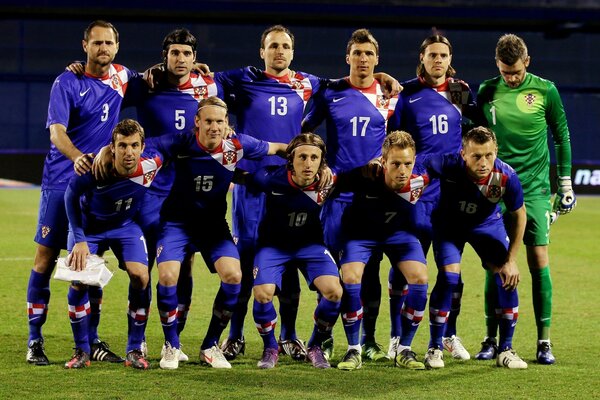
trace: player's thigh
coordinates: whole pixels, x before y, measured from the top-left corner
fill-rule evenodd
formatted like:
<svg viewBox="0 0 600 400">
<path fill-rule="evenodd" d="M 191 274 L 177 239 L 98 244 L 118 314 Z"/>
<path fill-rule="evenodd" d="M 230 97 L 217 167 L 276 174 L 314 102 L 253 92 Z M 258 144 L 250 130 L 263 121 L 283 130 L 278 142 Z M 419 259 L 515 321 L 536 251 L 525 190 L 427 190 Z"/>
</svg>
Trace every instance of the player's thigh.
<svg viewBox="0 0 600 400">
<path fill-rule="evenodd" d="M 550 224 L 551 203 L 549 198 L 535 198 L 533 199 L 526 199 L 525 203 L 527 216 L 527 221 L 523 241 L 526 246 L 546 246 L 549 244 Z"/>
<path fill-rule="evenodd" d="M 339 282 L 339 274 L 338 267 L 332 255 L 326 247 L 318 244 L 303 247 L 297 253 L 297 260 L 302 261 L 305 276 L 308 284 L 311 289 L 316 289 L 328 299 L 335 297 L 341 296 L 341 286 Z M 320 286 L 317 282 L 322 282 Z"/>
<path fill-rule="evenodd" d="M 240 252 L 244 252 L 246 247 L 255 248 L 258 235 L 258 227 L 264 214 L 265 206 L 265 197 L 264 193 L 254 193 L 250 191 L 243 185 L 235 185 L 232 196 L 232 220 L 233 234 L 236 239 Z"/>
<path fill-rule="evenodd" d="M 289 253 L 277 248 L 269 247 L 264 247 L 259 249 L 256 256 L 253 270 L 254 286 L 273 284 L 279 291 L 282 286 L 282 277 L 286 269 L 285 264 L 292 259 L 292 255 Z"/>
<path fill-rule="evenodd" d="M 433 245 L 435 262 L 438 268 L 447 265 L 456 264 L 460 264 L 463 252 L 467 239 L 465 234 L 459 231 L 453 231 L 449 229 L 439 228 L 434 227 L 434 232 Z"/>
<path fill-rule="evenodd" d="M 325 242 L 328 248 L 332 251 L 335 258 L 340 259 L 339 253 L 344 248 L 341 222 L 344 211 L 349 203 L 335 199 L 331 199 L 324 203 L 321 215 L 323 226 L 323 230 Z"/>
<path fill-rule="evenodd" d="M 506 228 L 500 219 L 493 223 L 478 227 L 472 231 L 468 241 L 480 258 L 485 266 L 490 265 L 499 266 L 505 263 L 508 252 L 508 247 L 509 243 Z"/>
<path fill-rule="evenodd" d="M 390 260 L 391 265 L 396 266 L 405 278 L 407 282 L 411 284 L 418 283 L 422 284 L 427 283 L 427 274 L 426 261 L 421 244 L 415 235 L 410 232 L 397 232 L 387 240 L 384 249 L 385 253 Z"/>
</svg>

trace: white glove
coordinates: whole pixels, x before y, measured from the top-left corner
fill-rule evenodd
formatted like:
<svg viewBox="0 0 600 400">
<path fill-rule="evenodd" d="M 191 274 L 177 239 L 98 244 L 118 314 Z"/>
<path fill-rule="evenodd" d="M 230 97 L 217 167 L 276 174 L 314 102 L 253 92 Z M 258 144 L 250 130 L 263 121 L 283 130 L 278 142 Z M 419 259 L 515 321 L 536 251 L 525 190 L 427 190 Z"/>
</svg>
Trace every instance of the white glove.
<svg viewBox="0 0 600 400">
<path fill-rule="evenodd" d="M 558 177 L 557 180 L 558 188 L 557 193 L 554 199 L 553 210 L 560 214 L 566 214 L 572 211 L 576 206 L 577 202 L 575 194 L 573 191 L 572 186 L 571 177 Z"/>
</svg>

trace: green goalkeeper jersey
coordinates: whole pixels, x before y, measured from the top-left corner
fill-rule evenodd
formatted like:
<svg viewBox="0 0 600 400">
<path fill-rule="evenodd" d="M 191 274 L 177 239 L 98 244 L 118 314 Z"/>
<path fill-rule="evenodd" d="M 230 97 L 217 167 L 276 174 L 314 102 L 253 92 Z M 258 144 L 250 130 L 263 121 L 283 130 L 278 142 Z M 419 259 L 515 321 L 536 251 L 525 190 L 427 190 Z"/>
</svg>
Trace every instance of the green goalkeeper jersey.
<svg viewBox="0 0 600 400">
<path fill-rule="evenodd" d="M 551 194 L 549 174 L 550 160 L 548 141 L 548 127 L 551 131 L 555 147 L 557 162 L 557 171 L 559 176 L 571 176 L 571 156 L 570 137 L 564 108 L 558 91 L 552 82 L 527 72 L 523 82 L 518 88 L 510 88 L 500 76 L 483 82 L 479 88 L 477 101 L 482 110 L 488 125 L 496 133 L 499 149 L 498 157 L 510 165 L 517 171 L 525 196 L 545 197 Z"/>
</svg>

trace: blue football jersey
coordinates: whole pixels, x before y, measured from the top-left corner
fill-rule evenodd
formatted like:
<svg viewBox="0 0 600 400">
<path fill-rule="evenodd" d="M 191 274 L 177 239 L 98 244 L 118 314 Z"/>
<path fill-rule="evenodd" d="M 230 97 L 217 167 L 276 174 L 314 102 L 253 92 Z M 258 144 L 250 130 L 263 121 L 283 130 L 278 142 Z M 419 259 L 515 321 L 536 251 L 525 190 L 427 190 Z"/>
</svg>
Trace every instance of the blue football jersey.
<svg viewBox="0 0 600 400">
<path fill-rule="evenodd" d="M 273 142 L 289 143 L 293 137 L 300 133 L 302 120 L 307 102 L 320 88 L 325 80 L 303 72 L 296 72 L 292 79 L 288 76 L 276 77 L 254 67 L 244 68 L 215 73 L 215 81 L 222 86 L 231 111 L 236 115 L 237 130 L 258 139 Z M 286 163 L 282 158 L 270 157 L 260 161 L 245 159 L 240 163 L 240 167 L 247 171 L 252 172 L 262 166 L 271 165 L 280 165 Z"/>
<path fill-rule="evenodd" d="M 266 246 L 288 249 L 292 248 L 296 249 L 311 244 L 324 244 L 323 229 L 320 218 L 321 208 L 332 187 L 318 188 L 320 180 L 306 187 L 300 187 L 293 182 L 290 171 L 284 166 L 271 167 L 261 168 L 249 177 L 248 185 L 266 193 L 266 212 L 259 226 L 258 242 L 261 247 Z"/>
<path fill-rule="evenodd" d="M 303 124 L 303 130 L 314 130 L 322 121 L 326 119 L 327 131 L 327 163 L 337 173 L 345 172 L 366 164 L 372 159 L 381 156 L 381 148 L 386 135 L 387 122 L 392 116 L 396 107 L 397 97 L 385 99 L 381 86 L 377 80 L 368 88 L 364 89 L 353 87 L 347 79 L 341 79 L 331 83 L 316 95 Z"/>
<path fill-rule="evenodd" d="M 458 153 L 461 147 L 463 113 L 470 117 L 476 108 L 473 96 L 468 86 L 464 82 L 449 78 L 442 84 L 436 87 L 429 86 L 422 78 L 415 78 L 402 83 L 403 90 L 400 94 L 393 117 L 389 121 L 388 131 L 401 130 L 409 132 L 415 141 L 418 159 L 427 154 L 435 154 Z M 423 200 L 433 200 L 439 193 L 439 182 L 434 178 L 424 196 Z"/>
<path fill-rule="evenodd" d="M 416 202 L 421 198 L 430 181 L 429 174 L 422 168 L 416 165 L 409 181 L 403 188 L 396 190 L 391 190 L 385 184 L 382 177 L 375 180 L 364 178 L 358 170 L 344 176 L 340 176 L 339 188 L 354 193 L 352 201 L 345 210 L 342 219 L 342 232 L 345 240 L 359 239 L 384 241 L 398 231 L 414 231 L 413 214 Z"/>
<path fill-rule="evenodd" d="M 187 132 L 174 135 L 164 135 L 151 144 L 172 161 L 175 167 L 175 179 L 170 192 L 161 210 L 161 218 L 173 222 L 201 222 L 202 216 L 209 212 L 212 216 L 225 215 L 227 206 L 226 197 L 236 167 L 243 158 L 260 159 L 268 155 L 269 143 L 243 134 L 234 135 L 230 138 L 223 140 L 219 147 L 211 151 L 203 147 L 193 132 Z"/>
<path fill-rule="evenodd" d="M 446 155 L 431 155 L 424 157 L 421 161 L 430 175 L 440 179 L 441 187 L 441 195 L 438 208 L 434 213 L 432 219 L 435 224 L 441 224 L 459 229 L 469 229 L 487 222 L 502 219 L 502 214 L 498 203 L 502 199 L 508 211 L 515 211 L 523 205 L 523 191 L 517 175 L 513 168 L 499 159 L 495 161 L 493 169 L 489 176 L 479 181 L 473 179 L 467 173 L 465 164 L 460 154 L 448 154 Z"/>
<path fill-rule="evenodd" d="M 136 74 L 122 65 L 112 64 L 104 77 L 97 77 L 87 74 L 79 76 L 67 71 L 58 76 L 54 82 L 51 90 L 46 128 L 54 124 L 64 125 L 67 129 L 67 134 L 75 147 L 83 153 L 94 153 L 111 141 L 112 131 L 118 121 L 122 101 L 127 89 L 129 80 Z M 64 190 L 74 173 L 72 161 L 63 155 L 52 143 L 45 161 L 42 182 L 42 189 L 55 189 Z"/>
<path fill-rule="evenodd" d="M 124 106 L 135 105 L 138 120 L 143 127 L 147 138 L 156 137 L 164 134 L 193 131 L 195 125 L 194 119 L 197 112 L 198 104 L 202 99 L 212 96 L 223 98 L 222 88 L 210 77 L 191 73 L 188 81 L 178 86 L 164 84 L 151 90 L 141 78 L 132 81 L 126 96 Z M 170 163 L 166 163 L 161 171 L 161 173 L 153 183 L 149 191 L 154 194 L 167 195 L 174 179 L 174 166 Z"/>
<path fill-rule="evenodd" d="M 127 225 L 132 222 L 138 210 L 145 193 L 162 165 L 162 156 L 145 152 L 140 159 L 137 170 L 127 177 L 114 176 L 98 182 L 90 172 L 81 176 L 74 175 L 70 181 L 65 194 L 65 205 L 71 228 L 76 242 L 85 241 L 85 234 L 96 234 Z"/>
</svg>

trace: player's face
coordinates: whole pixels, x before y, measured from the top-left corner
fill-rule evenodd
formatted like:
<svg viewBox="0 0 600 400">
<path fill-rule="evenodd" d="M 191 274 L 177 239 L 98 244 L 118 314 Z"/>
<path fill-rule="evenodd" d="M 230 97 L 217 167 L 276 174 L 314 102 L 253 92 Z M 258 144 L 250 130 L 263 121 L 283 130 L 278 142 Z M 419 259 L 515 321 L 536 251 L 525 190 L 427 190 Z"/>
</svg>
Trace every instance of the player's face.
<svg viewBox="0 0 600 400">
<path fill-rule="evenodd" d="M 195 53 L 190 45 L 178 44 L 171 44 L 165 55 L 166 69 L 167 67 L 168 74 L 172 75 L 178 78 L 181 77 L 185 77 L 189 76 L 194 64 L 196 54 Z"/>
<path fill-rule="evenodd" d="M 313 183 L 318 172 L 322 157 L 322 152 L 320 148 L 310 145 L 300 145 L 294 150 L 293 169 L 294 181 L 301 186 L 305 186 Z"/>
<path fill-rule="evenodd" d="M 217 106 L 208 106 L 201 109 L 195 118 L 195 124 L 198 130 L 198 140 L 202 145 L 210 150 L 213 150 L 221 144 L 228 125 L 228 120 L 226 111 L 223 107 Z"/>
<path fill-rule="evenodd" d="M 362 79 L 373 76 L 373 73 L 376 65 L 378 65 L 378 55 L 375 46 L 371 43 L 355 43 L 351 46 L 349 54 L 346 57 L 346 61 L 350 66 L 350 75 Z"/>
<path fill-rule="evenodd" d="M 491 172 L 497 156 L 497 147 L 492 140 L 490 140 L 482 145 L 469 140 L 461 151 L 461 155 L 466 165 L 468 175 L 472 178 L 479 180 L 487 177 Z"/>
<path fill-rule="evenodd" d="M 508 65 L 499 60 L 496 60 L 496 64 L 499 70 L 500 74 L 505 82 L 509 87 L 514 88 L 520 86 L 524 79 L 526 74 L 526 68 L 529 66 L 530 58 L 529 56 L 524 60 L 519 60 L 513 65 Z"/>
<path fill-rule="evenodd" d="M 426 47 L 424 53 L 420 54 L 420 60 L 423 65 L 426 72 L 426 78 L 429 77 L 433 82 L 429 83 L 436 83 L 445 79 L 448 68 L 450 66 L 452 58 L 449 48 L 446 44 L 440 43 L 433 43 Z"/>
<path fill-rule="evenodd" d="M 115 168 L 120 175 L 129 175 L 136 171 L 142 153 L 144 149 L 140 135 L 138 133 L 129 136 L 125 136 L 118 134 L 116 138 L 115 143 L 111 143 L 111 149 L 114 155 L 115 161 Z"/>
<path fill-rule="evenodd" d="M 83 40 L 82 42 L 84 51 L 87 53 L 87 63 L 97 65 L 101 67 L 109 65 L 114 59 L 118 51 L 119 47 L 112 29 L 96 26 L 90 32 L 88 41 Z"/>
<path fill-rule="evenodd" d="M 293 59 L 293 47 L 291 38 L 287 33 L 280 31 L 272 31 L 265 37 L 264 48 L 260 48 L 260 57 L 265 61 L 265 71 L 270 74 L 278 76 L 288 69 Z"/>
<path fill-rule="evenodd" d="M 383 159 L 384 179 L 387 187 L 393 190 L 398 190 L 404 187 L 408 183 L 414 167 L 415 159 L 415 151 L 411 148 L 407 148 L 391 147 L 388 152 L 387 157 Z"/>
</svg>

